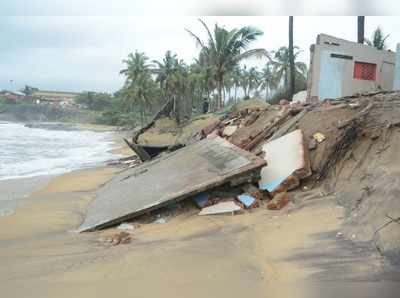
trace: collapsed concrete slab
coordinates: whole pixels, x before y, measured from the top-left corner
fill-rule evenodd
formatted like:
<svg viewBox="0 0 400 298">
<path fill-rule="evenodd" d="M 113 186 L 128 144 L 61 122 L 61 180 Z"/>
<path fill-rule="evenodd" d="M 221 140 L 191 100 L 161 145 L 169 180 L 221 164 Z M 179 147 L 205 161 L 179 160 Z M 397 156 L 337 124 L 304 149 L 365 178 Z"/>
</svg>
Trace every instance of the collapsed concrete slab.
<svg viewBox="0 0 400 298">
<path fill-rule="evenodd" d="M 307 177 L 311 175 L 310 163 L 307 146 L 305 144 L 303 134 L 301 130 L 296 130 L 270 142 L 265 143 L 262 148 L 265 153 L 265 159 L 268 165 L 261 170 L 261 179 L 259 183 L 259 188 L 270 192 L 274 192 L 283 185 L 286 191 L 299 185 L 299 180 Z"/>
<path fill-rule="evenodd" d="M 181 200 L 212 188 L 251 174 L 258 176 L 261 169 L 266 163 L 262 158 L 241 149 L 219 137 L 205 139 L 162 157 L 146 163 L 134 168 L 126 170 L 117 175 L 97 192 L 96 198 L 89 206 L 86 218 L 77 231 L 88 231 L 102 228 L 117 224 L 153 210 Z"/>
</svg>

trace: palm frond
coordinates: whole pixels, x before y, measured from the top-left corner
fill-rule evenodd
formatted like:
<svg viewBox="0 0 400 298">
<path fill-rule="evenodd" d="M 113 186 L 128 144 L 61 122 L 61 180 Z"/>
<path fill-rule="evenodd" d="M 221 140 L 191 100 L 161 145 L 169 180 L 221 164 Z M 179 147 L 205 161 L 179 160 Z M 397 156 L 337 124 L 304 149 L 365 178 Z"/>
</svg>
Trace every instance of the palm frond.
<svg viewBox="0 0 400 298">
<path fill-rule="evenodd" d="M 199 37 L 189 30 L 188 29 L 184 29 L 195 39 L 196 43 L 196 45 L 202 48 L 206 47 L 205 46 L 203 42 Z"/>
</svg>

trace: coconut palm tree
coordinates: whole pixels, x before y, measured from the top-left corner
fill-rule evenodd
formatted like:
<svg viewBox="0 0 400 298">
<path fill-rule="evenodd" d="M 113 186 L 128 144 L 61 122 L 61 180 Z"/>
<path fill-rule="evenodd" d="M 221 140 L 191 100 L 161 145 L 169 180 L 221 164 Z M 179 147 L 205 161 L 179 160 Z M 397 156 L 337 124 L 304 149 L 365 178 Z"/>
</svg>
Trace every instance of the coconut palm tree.
<svg viewBox="0 0 400 298">
<path fill-rule="evenodd" d="M 245 65 L 242 71 L 242 80 L 241 85 L 243 89 L 245 98 L 249 98 L 252 91 L 254 91 L 259 87 L 260 83 L 260 73 L 258 72 L 256 67 L 252 67 L 247 70 L 246 66 Z"/>
<path fill-rule="evenodd" d="M 218 108 L 222 107 L 222 91 L 223 91 L 225 75 L 229 72 L 244 59 L 255 56 L 267 56 L 267 51 L 264 49 L 252 49 L 248 50 L 249 45 L 264 33 L 256 28 L 247 26 L 237 29 L 228 30 L 215 24 L 213 35 L 207 25 L 200 19 L 199 20 L 205 29 L 208 37 L 205 41 L 189 30 L 186 31 L 194 38 L 201 49 L 200 56 L 206 63 L 215 67 L 218 96 Z"/>
<path fill-rule="evenodd" d="M 162 61 L 153 60 L 153 66 L 152 70 L 156 77 L 156 82 L 159 83 L 161 90 L 162 88 L 165 97 L 170 97 L 173 89 L 174 83 L 177 79 L 177 75 L 179 74 L 178 67 L 179 62 L 176 54 L 172 54 L 172 52 L 168 50 L 165 55 Z"/>
<path fill-rule="evenodd" d="M 289 51 L 287 47 L 279 47 L 278 51 L 274 52 L 274 58 L 272 62 L 271 62 L 273 66 L 274 70 L 273 70 L 279 82 L 283 82 L 285 89 L 288 90 L 289 84 L 290 68 L 289 55 Z M 295 62 L 300 52 L 299 47 L 294 46 L 294 51 L 293 56 L 294 54 L 295 68 L 295 74 L 299 73 L 305 76 L 307 69 L 306 64 L 301 62 Z"/>
<path fill-rule="evenodd" d="M 385 36 L 384 35 L 384 34 L 381 27 L 378 26 L 376 30 L 373 33 L 372 37 L 372 41 L 365 38 L 365 43 L 371 46 L 373 46 L 379 50 L 383 50 L 386 49 L 386 40 L 389 36 L 389 34 Z"/>
<path fill-rule="evenodd" d="M 256 67 L 252 67 L 249 69 L 248 76 L 248 96 L 250 96 L 251 92 L 257 90 L 260 85 L 260 73 L 258 72 Z"/>
<path fill-rule="evenodd" d="M 132 82 L 136 81 L 138 77 L 144 73 L 149 72 L 150 72 L 150 66 L 147 62 L 149 58 L 142 52 L 135 51 L 134 55 L 131 52 L 128 56 L 128 58 L 123 60 L 123 63 L 126 64 L 126 68 L 120 71 L 120 74 L 122 74 L 126 76 L 126 84 L 130 84 Z"/>
<path fill-rule="evenodd" d="M 123 60 L 127 67 L 119 72 L 126 76 L 125 84 L 121 92 L 124 98 L 124 105 L 129 112 L 134 112 L 136 106 L 140 106 L 140 112 L 141 124 L 143 127 L 145 120 L 145 111 L 147 106 L 151 101 L 153 97 L 153 92 L 155 88 L 154 81 L 152 80 L 150 66 L 147 62 L 148 58 L 144 53 L 136 51 L 134 54 L 130 53 L 127 59 Z"/>
<path fill-rule="evenodd" d="M 262 70 L 260 78 L 260 87 L 265 90 L 265 99 L 267 102 L 272 90 L 274 90 L 278 87 L 278 83 L 279 83 L 276 76 L 275 75 L 273 70 L 273 66 L 271 62 L 268 62 Z"/>
<path fill-rule="evenodd" d="M 231 74 L 233 83 L 234 85 L 234 101 L 236 104 L 237 100 L 237 92 L 240 86 L 241 86 L 242 76 L 242 71 L 239 65 L 235 66 Z"/>
<path fill-rule="evenodd" d="M 172 53 L 171 51 L 167 51 L 164 58 L 161 62 L 156 60 L 153 61 L 154 65 L 153 69 L 153 73 L 156 74 L 156 80 L 160 85 L 160 87 L 163 91 L 165 97 L 174 100 L 175 112 L 176 119 L 179 123 L 181 116 L 178 112 L 182 110 L 182 106 L 187 104 L 184 102 L 187 91 L 190 89 L 190 82 L 188 79 L 188 68 L 182 60 L 178 60 L 177 55 Z"/>
</svg>

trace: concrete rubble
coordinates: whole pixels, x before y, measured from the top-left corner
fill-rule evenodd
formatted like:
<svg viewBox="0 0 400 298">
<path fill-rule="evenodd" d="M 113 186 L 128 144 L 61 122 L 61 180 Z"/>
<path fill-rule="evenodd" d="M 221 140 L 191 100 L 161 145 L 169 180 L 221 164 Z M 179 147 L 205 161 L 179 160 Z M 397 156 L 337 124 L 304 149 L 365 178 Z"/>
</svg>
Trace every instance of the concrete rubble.
<svg viewBox="0 0 400 298">
<path fill-rule="evenodd" d="M 243 181 L 251 181 L 259 176 L 259 172 L 265 161 L 259 157 L 239 148 L 219 137 L 207 138 L 171 153 L 142 164 L 136 167 L 123 171 L 117 175 L 97 192 L 96 197 L 90 205 L 85 219 L 78 231 L 86 231 L 111 226 L 154 210 L 182 200 L 201 192 L 226 184 L 234 185 Z"/>
<path fill-rule="evenodd" d="M 212 215 L 229 213 L 233 214 L 237 211 L 241 210 L 242 208 L 236 204 L 233 200 L 230 201 L 220 202 L 214 205 L 209 206 L 204 208 L 200 211 L 199 215 Z"/>
<path fill-rule="evenodd" d="M 279 210 L 291 203 L 296 204 L 303 192 L 305 197 L 319 187 L 323 181 L 328 181 L 336 165 L 353 159 L 360 163 L 353 155 L 353 147 L 366 138 L 372 142 L 379 142 L 384 139 L 386 143 L 377 149 L 376 154 L 384 154 L 388 150 L 388 132 L 398 129 L 400 120 L 394 116 L 387 120 L 374 120 L 378 112 L 377 107 L 381 107 L 380 114 L 385 109 L 389 110 L 400 105 L 400 92 L 371 92 L 320 102 L 306 102 L 300 101 L 275 105 L 270 105 L 254 100 L 242 102 L 218 117 L 206 116 L 198 123 L 190 122 L 179 128 L 179 137 L 174 138 L 173 142 L 163 144 L 150 142 L 141 145 L 150 157 L 146 162 L 137 157 L 124 159 L 118 165 L 123 168 L 122 172 L 100 190 L 88 211 L 87 216 L 79 231 L 89 231 L 107 227 L 131 220 L 138 216 L 156 211 L 172 203 L 178 203 L 186 199 L 200 210 L 200 215 L 249 212 L 252 208 L 265 208 L 269 210 Z M 160 139 L 166 140 L 164 134 L 171 135 L 171 129 L 159 127 Z M 142 140 L 144 129 L 127 142 L 135 145 L 137 140 Z M 145 147 L 164 148 L 155 155 Z M 382 235 L 390 229 L 386 227 L 376 235 Z M 188 127 L 194 128 L 187 132 L 183 138 L 182 133 Z M 156 126 L 165 121 L 158 118 Z M 146 129 L 154 131 L 154 124 Z M 394 248 L 385 242 L 386 247 Z M 380 222 L 385 223 L 386 216 Z M 322 199 L 325 195 L 316 196 Z"/>
</svg>

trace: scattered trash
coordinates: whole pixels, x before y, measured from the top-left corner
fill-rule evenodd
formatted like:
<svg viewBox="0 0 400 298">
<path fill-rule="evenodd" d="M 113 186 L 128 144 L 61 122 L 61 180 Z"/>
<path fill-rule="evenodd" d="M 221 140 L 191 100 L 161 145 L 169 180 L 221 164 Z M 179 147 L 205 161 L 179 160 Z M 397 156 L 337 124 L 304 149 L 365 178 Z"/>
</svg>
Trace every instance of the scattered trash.
<svg viewBox="0 0 400 298">
<path fill-rule="evenodd" d="M 167 223 L 166 219 L 162 217 L 159 218 L 154 221 L 154 223 L 159 224 L 163 224 Z"/>
<path fill-rule="evenodd" d="M 203 208 L 207 206 L 209 199 L 209 194 L 205 192 L 198 194 L 193 198 L 193 199 L 195 203 L 199 208 Z"/>
<path fill-rule="evenodd" d="M 232 215 L 237 211 L 241 210 L 241 207 L 236 204 L 232 201 L 227 201 L 225 202 L 221 202 L 211 206 L 205 208 L 200 211 L 199 215 L 211 215 L 228 213 L 232 213 Z"/>
<path fill-rule="evenodd" d="M 319 143 L 323 142 L 326 138 L 325 135 L 319 132 L 318 132 L 314 134 L 313 137 L 318 143 Z"/>
<path fill-rule="evenodd" d="M 248 194 L 243 194 L 238 196 L 237 195 L 237 199 L 246 207 L 244 208 L 252 208 L 256 207 L 257 203 L 257 200 L 255 198 Z"/>
<path fill-rule="evenodd" d="M 124 232 L 120 232 L 117 234 L 113 235 L 110 237 L 108 237 L 106 241 L 112 245 L 113 246 L 119 245 L 122 244 L 128 244 L 130 243 L 132 239 L 130 234 L 129 233 L 122 231 Z"/>
<path fill-rule="evenodd" d="M 117 229 L 122 230 L 133 230 L 135 229 L 134 225 L 126 223 L 121 223 L 117 228 Z"/>
</svg>

